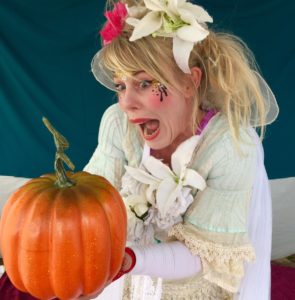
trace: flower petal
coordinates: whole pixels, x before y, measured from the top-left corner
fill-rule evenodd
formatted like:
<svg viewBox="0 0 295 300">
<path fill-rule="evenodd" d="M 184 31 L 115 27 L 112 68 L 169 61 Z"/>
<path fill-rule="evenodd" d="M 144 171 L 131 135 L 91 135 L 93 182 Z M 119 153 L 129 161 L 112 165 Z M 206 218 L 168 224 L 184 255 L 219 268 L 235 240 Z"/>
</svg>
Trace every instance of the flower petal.
<svg viewBox="0 0 295 300">
<path fill-rule="evenodd" d="M 192 24 L 194 22 L 198 21 L 192 12 L 188 10 L 184 9 L 179 9 L 178 14 L 179 12 L 180 17 L 183 21 L 187 23 L 187 25 Z"/>
<path fill-rule="evenodd" d="M 128 17 L 129 16 L 133 18 L 140 18 L 140 16 L 142 16 L 147 12 L 147 8 L 144 6 L 133 6 L 129 7 L 127 6 Z"/>
<path fill-rule="evenodd" d="M 150 0 L 144 0 L 145 5 L 149 10 L 156 11 L 165 11 L 167 9 L 163 2 L 164 1 Z"/>
<path fill-rule="evenodd" d="M 183 185 L 186 186 L 190 186 L 200 190 L 204 190 L 206 186 L 206 182 L 202 176 L 199 173 L 192 169 L 186 169 L 185 172 L 183 181 Z"/>
<path fill-rule="evenodd" d="M 136 27 L 140 21 L 141 20 L 132 17 L 128 17 L 125 22 L 130 25 L 134 27 Z"/>
<path fill-rule="evenodd" d="M 147 203 L 145 199 L 145 198 L 140 195 L 131 195 L 129 196 L 124 198 L 124 202 L 126 207 L 133 206 L 139 204 L 145 204 Z"/>
<path fill-rule="evenodd" d="M 144 160 L 143 164 L 148 171 L 154 176 L 160 179 L 164 179 L 168 177 L 174 177 L 174 175 L 170 168 L 162 162 L 152 156 L 150 156 L 145 160 Z"/>
<path fill-rule="evenodd" d="M 204 28 L 195 21 L 193 20 L 191 24 L 191 25 L 184 26 L 178 29 L 177 32 L 177 36 L 181 39 L 185 41 L 187 41 L 195 43 L 202 40 L 206 38 L 209 33 L 209 31 Z"/>
<path fill-rule="evenodd" d="M 185 73 L 186 73 L 190 74 L 191 72 L 188 64 L 190 53 L 193 47 L 194 43 L 192 42 L 183 40 L 176 36 L 174 37 L 173 38 L 173 54 L 176 62 L 180 69 Z"/>
<path fill-rule="evenodd" d="M 177 187 L 178 187 L 177 183 L 170 177 L 162 181 L 159 186 L 156 195 L 156 204 L 157 208 L 161 211 L 161 214 L 164 214 L 166 206 L 169 205 L 167 202 L 170 198 L 170 202 L 176 199 L 177 195 L 176 191 L 178 191 Z"/>
<path fill-rule="evenodd" d="M 140 182 L 147 184 L 153 184 L 159 182 L 159 180 L 153 176 L 149 174 L 143 170 L 136 168 L 134 168 L 129 166 L 125 166 L 126 172 L 135 179 Z"/>
<path fill-rule="evenodd" d="M 171 16 L 172 15 L 177 16 L 179 15 L 178 10 L 179 1 L 178 0 L 174 0 L 172 1 L 168 1 L 167 11 L 170 13 L 165 12 L 167 13 L 167 14 Z"/>
<path fill-rule="evenodd" d="M 197 22 L 200 23 L 210 22 L 211 23 L 213 22 L 213 18 L 208 14 L 206 10 L 205 10 L 200 6 L 192 4 L 192 3 L 187 2 L 180 8 L 187 11 L 188 11 L 193 14 Z"/>
<path fill-rule="evenodd" d="M 180 177 L 181 177 L 181 174 L 183 171 L 187 166 L 191 159 L 193 153 L 197 144 L 199 141 L 200 137 L 196 135 L 186 140 L 177 147 L 176 151 L 172 154 L 171 158 L 171 162 L 172 168 L 176 175 Z"/>
<path fill-rule="evenodd" d="M 130 41 L 134 41 L 141 38 L 149 35 L 153 33 L 159 29 L 161 27 L 162 23 L 162 18 L 160 13 L 158 12 L 152 12 L 154 11 L 147 13 L 138 23 L 135 27 L 130 38 L 129 39 Z"/>
<path fill-rule="evenodd" d="M 165 205 L 162 211 L 161 212 L 163 216 L 167 215 L 167 213 L 171 212 L 171 207 L 172 205 L 174 209 L 174 207 L 175 203 L 181 195 L 182 186 L 181 185 L 177 185 L 173 191 L 169 196 L 165 203 Z"/>
<path fill-rule="evenodd" d="M 159 184 L 153 183 L 155 184 L 150 184 L 146 190 L 146 197 L 147 201 L 153 205 L 155 205 L 155 200 L 154 191 L 158 189 Z"/>
<path fill-rule="evenodd" d="M 146 214 L 149 208 L 148 209 L 147 203 L 138 203 L 134 205 L 133 208 L 135 212 L 138 217 L 143 217 L 144 214 Z"/>
</svg>

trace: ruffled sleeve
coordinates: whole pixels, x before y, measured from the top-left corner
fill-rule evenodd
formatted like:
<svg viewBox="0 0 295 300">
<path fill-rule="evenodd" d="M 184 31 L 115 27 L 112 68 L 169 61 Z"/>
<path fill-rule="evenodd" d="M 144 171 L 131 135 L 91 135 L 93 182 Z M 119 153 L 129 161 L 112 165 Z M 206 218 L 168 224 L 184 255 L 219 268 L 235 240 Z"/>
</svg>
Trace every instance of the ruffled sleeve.
<svg viewBox="0 0 295 300">
<path fill-rule="evenodd" d="M 127 128 L 127 122 L 126 117 L 116 103 L 107 109 L 102 117 L 100 126 L 99 128 L 98 145 L 88 163 L 83 170 L 93 174 L 101 175 L 107 179 L 118 189 L 121 187 L 121 178 L 124 172 L 124 165 L 126 164 L 126 160 L 122 144 Z"/>
<path fill-rule="evenodd" d="M 205 147 L 200 149 L 195 158 L 197 162 L 194 167 L 205 176 L 207 184 L 206 189 L 197 193 L 193 203 L 186 213 L 183 222 L 176 225 L 170 230 L 169 235 L 185 243 L 194 255 L 199 255 L 201 259 L 203 268 L 203 278 L 232 293 L 237 292 L 244 273 L 244 263 L 255 260 L 255 253 L 247 234 L 247 216 L 251 197 L 256 161 L 256 148 L 250 137 L 245 132 L 244 142 L 238 152 L 229 134 L 225 134 L 212 142 L 207 143 Z"/>
</svg>

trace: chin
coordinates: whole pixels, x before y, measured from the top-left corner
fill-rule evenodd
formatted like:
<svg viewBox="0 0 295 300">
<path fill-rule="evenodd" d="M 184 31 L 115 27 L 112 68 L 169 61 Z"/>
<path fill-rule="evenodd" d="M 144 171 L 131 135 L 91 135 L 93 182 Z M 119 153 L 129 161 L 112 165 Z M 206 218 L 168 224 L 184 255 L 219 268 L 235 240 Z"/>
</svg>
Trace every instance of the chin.
<svg viewBox="0 0 295 300">
<path fill-rule="evenodd" d="M 163 141 L 162 142 L 159 138 L 159 141 L 145 141 L 148 146 L 154 150 L 162 150 L 170 146 L 171 144 L 171 143 Z"/>
</svg>

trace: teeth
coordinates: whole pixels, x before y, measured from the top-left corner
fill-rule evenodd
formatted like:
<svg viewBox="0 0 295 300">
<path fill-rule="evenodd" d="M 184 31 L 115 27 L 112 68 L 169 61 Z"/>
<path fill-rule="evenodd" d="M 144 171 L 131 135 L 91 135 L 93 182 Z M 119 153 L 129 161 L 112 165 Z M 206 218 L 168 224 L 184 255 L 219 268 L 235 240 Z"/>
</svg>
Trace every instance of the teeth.
<svg viewBox="0 0 295 300">
<path fill-rule="evenodd" d="M 140 126 L 142 130 L 144 136 L 148 137 L 152 137 L 159 129 L 159 121 L 155 119 L 150 119 L 150 120 L 144 123 L 141 123 Z"/>
</svg>

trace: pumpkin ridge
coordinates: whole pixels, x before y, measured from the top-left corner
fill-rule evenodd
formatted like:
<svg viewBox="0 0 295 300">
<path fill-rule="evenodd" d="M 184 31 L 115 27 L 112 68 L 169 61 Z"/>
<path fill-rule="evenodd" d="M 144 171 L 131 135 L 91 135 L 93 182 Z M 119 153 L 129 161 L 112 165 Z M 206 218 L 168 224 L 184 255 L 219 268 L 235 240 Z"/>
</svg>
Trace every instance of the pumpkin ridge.
<svg viewBox="0 0 295 300">
<path fill-rule="evenodd" d="M 81 241 L 79 233 L 80 229 L 79 228 L 80 212 L 76 204 L 76 196 L 72 189 L 66 188 L 60 188 L 56 187 L 56 192 L 51 211 L 51 227 L 48 236 L 51 242 L 51 249 L 49 259 L 50 272 L 49 274 L 51 285 L 55 293 L 55 296 L 62 299 L 78 298 L 82 291 L 82 287 L 80 286 L 81 278 L 81 268 L 80 261 L 83 256 L 83 252 L 81 252 Z M 67 274 L 66 276 L 62 276 L 62 274 Z"/>
<path fill-rule="evenodd" d="M 83 255 L 87 258 L 87 262 L 85 261 L 83 266 L 86 273 L 93 273 L 92 279 L 87 281 L 92 283 L 90 284 L 84 281 L 84 294 L 92 294 L 97 292 L 103 288 L 107 282 L 109 277 L 109 271 L 112 258 L 110 254 L 112 248 L 111 231 L 109 227 L 109 222 L 107 214 L 105 212 L 101 202 L 97 197 L 97 191 L 93 192 L 91 188 L 81 185 L 77 182 L 77 191 L 80 196 L 83 195 L 83 201 L 79 201 L 80 211 L 84 213 L 85 203 L 87 201 L 87 209 L 90 205 L 94 206 L 92 208 L 93 213 L 96 211 L 103 215 L 103 218 L 95 216 L 93 219 L 96 220 L 93 222 L 99 226 L 96 231 L 102 229 L 99 227 L 104 227 L 104 231 L 108 230 L 108 233 L 104 232 L 105 236 L 104 239 L 101 239 L 101 244 L 104 246 L 100 249 L 106 252 L 108 257 L 103 259 L 105 265 L 104 276 L 97 274 L 95 275 L 94 265 L 93 260 L 89 259 L 91 255 Z M 89 251 L 88 246 L 91 245 L 92 241 L 88 239 L 85 234 L 89 232 L 84 229 L 82 232 L 82 238 L 85 239 L 83 243 L 84 247 L 86 244 L 86 248 L 84 251 Z M 98 220 L 104 220 L 106 225 L 99 224 Z M 94 260 L 99 259 L 100 254 L 96 253 Z M 104 281 L 98 285 L 97 285 L 95 281 L 99 282 Z M 103 264 L 99 264 L 96 262 L 101 269 L 102 265 Z M 109 249 L 109 251 L 105 251 L 105 249 Z M 83 221 L 83 215 L 81 219 Z M 83 225 L 82 228 L 86 228 Z M 86 278 L 87 276 L 83 277 Z"/>
<path fill-rule="evenodd" d="M 98 181 L 96 186 L 99 186 L 100 190 L 104 190 L 107 194 L 111 195 L 114 201 L 110 202 L 102 201 L 100 202 L 102 206 L 105 211 L 109 210 L 109 213 L 107 213 L 108 221 L 111 228 L 111 234 L 112 242 L 118 246 L 113 248 L 112 255 L 114 258 L 120 257 L 121 259 L 112 259 L 112 265 L 109 279 L 111 280 L 118 272 L 121 266 L 122 261 L 124 253 L 124 247 L 119 247 L 120 244 L 125 244 L 126 237 L 125 233 L 126 229 L 121 226 L 118 226 L 118 222 L 121 216 L 123 219 L 123 224 L 125 221 L 125 206 L 122 212 L 121 206 L 114 195 L 112 189 L 106 189 L 103 185 L 102 187 Z M 113 215 L 122 214 L 119 218 L 111 218 L 115 209 L 117 212 Z M 118 253 L 118 249 L 123 249 L 122 253 Z M 117 196 L 117 193 L 114 194 Z M 91 188 L 94 189 L 94 187 Z M 122 237 L 124 238 L 119 238 Z"/>
<path fill-rule="evenodd" d="M 26 216 L 26 221 L 23 225 L 19 248 L 20 258 L 21 263 L 20 267 L 23 283 L 29 293 L 34 295 L 38 298 L 43 299 L 49 299 L 53 297 L 54 293 L 48 276 L 49 262 L 48 255 L 51 251 L 51 247 L 50 242 L 47 237 L 50 229 L 51 215 L 51 208 L 54 203 L 51 199 L 56 194 L 56 190 L 52 189 L 49 190 L 44 188 L 38 191 L 34 198 L 34 201 L 29 201 Z"/>
</svg>

